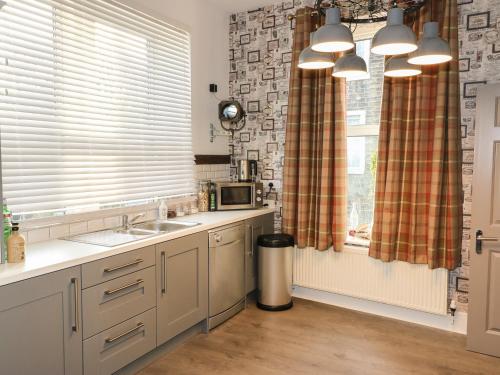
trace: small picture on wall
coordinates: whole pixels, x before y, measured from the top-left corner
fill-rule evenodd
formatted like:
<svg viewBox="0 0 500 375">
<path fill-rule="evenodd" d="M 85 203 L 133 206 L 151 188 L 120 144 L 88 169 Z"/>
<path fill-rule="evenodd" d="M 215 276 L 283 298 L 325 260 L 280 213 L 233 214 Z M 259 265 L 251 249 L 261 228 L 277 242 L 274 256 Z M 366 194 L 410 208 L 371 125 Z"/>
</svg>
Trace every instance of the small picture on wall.
<svg viewBox="0 0 500 375">
<path fill-rule="evenodd" d="M 261 176 L 261 180 L 273 180 L 274 178 L 274 170 L 272 169 L 266 169 L 262 172 Z"/>
<path fill-rule="evenodd" d="M 275 16 L 274 15 L 266 17 L 262 23 L 262 28 L 265 29 L 271 28 L 275 26 Z"/>
<path fill-rule="evenodd" d="M 247 112 L 250 113 L 256 113 L 260 112 L 260 102 L 258 101 L 249 101 L 247 105 Z"/>
<path fill-rule="evenodd" d="M 459 60 L 459 71 L 462 72 L 466 72 L 470 71 L 470 58 L 462 58 L 460 59 Z"/>
<path fill-rule="evenodd" d="M 250 34 L 242 34 L 244 35 L 240 35 L 240 45 L 245 45 L 250 43 Z"/>
<path fill-rule="evenodd" d="M 267 101 L 269 102 L 273 102 L 278 100 L 279 96 L 278 97 L 278 92 L 268 92 L 267 95 Z"/>
<path fill-rule="evenodd" d="M 490 12 L 488 11 L 486 12 L 476 13 L 467 15 L 467 30 L 475 30 L 487 28 L 490 26 Z"/>
<path fill-rule="evenodd" d="M 469 279 L 461 277 L 457 277 L 456 280 L 456 291 L 464 293 L 468 293 L 469 291 Z"/>
<path fill-rule="evenodd" d="M 495 127 L 500 127 L 500 97 L 496 97 L 495 112 Z"/>
<path fill-rule="evenodd" d="M 241 84 L 240 87 L 240 93 L 243 94 L 249 94 L 250 92 L 250 84 Z"/>
<path fill-rule="evenodd" d="M 263 73 L 262 76 L 262 80 L 273 80 L 275 77 L 275 72 L 274 68 L 266 68 Z"/>
<path fill-rule="evenodd" d="M 286 52 L 282 54 L 282 59 L 283 63 L 291 63 L 292 61 L 292 52 Z"/>
<path fill-rule="evenodd" d="M 492 53 L 500 53 L 500 43 L 496 42 L 498 43 L 492 43 Z"/>
<path fill-rule="evenodd" d="M 240 142 L 244 143 L 246 142 L 250 142 L 250 133 L 248 132 L 241 132 L 240 135 Z"/>
<path fill-rule="evenodd" d="M 283 116 L 287 115 L 288 111 L 288 105 L 283 105 L 281 108 L 281 113 Z"/>
<path fill-rule="evenodd" d="M 463 88 L 463 97 L 466 98 L 475 98 L 477 95 L 477 91 L 479 87 L 486 84 L 488 82 L 484 81 L 477 81 L 473 82 L 465 82 Z"/>
<path fill-rule="evenodd" d="M 234 60 L 234 49 L 230 49 L 229 54 L 229 58 L 230 60 Z"/>
<path fill-rule="evenodd" d="M 293 9 L 294 5 L 294 1 L 285 1 L 281 4 L 283 4 L 283 10 Z"/>
<path fill-rule="evenodd" d="M 279 49 L 279 39 L 275 39 L 277 40 L 272 40 L 267 42 L 267 50 L 270 51 L 276 50 Z"/>
<path fill-rule="evenodd" d="M 260 61 L 260 51 L 258 50 L 256 51 L 252 51 L 248 52 L 248 63 L 256 63 Z"/>
<path fill-rule="evenodd" d="M 259 160 L 259 150 L 247 150 L 247 159 L 250 160 Z"/>
<path fill-rule="evenodd" d="M 267 143 L 267 152 L 270 153 L 278 151 L 278 143 Z"/>
<path fill-rule="evenodd" d="M 270 131 L 274 130 L 274 119 L 265 119 L 262 124 L 262 126 L 261 126 L 263 131 Z"/>
</svg>

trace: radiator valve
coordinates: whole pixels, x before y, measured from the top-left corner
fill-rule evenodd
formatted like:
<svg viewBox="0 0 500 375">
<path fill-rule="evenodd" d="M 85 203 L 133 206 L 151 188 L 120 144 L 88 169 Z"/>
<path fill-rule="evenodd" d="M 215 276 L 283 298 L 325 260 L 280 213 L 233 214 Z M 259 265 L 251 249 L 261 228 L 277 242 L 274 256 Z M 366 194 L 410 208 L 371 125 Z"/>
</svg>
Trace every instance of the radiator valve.
<svg viewBox="0 0 500 375">
<path fill-rule="evenodd" d="M 454 325 L 455 315 L 455 314 L 457 307 L 456 302 L 455 300 L 451 300 L 450 305 L 450 310 L 452 318 L 452 325 Z"/>
</svg>

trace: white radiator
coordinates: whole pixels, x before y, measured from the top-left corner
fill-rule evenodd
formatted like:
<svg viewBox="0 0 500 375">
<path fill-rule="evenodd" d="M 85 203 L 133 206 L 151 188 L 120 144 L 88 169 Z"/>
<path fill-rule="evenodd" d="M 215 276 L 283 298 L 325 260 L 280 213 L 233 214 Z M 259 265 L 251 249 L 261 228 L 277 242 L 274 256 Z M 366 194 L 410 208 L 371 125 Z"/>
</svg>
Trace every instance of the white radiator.
<svg viewBox="0 0 500 375">
<path fill-rule="evenodd" d="M 433 270 L 428 269 L 427 265 L 417 265 L 401 262 L 384 263 L 369 257 L 366 251 L 355 249 L 347 249 L 341 253 L 336 253 L 331 250 L 321 252 L 311 249 L 295 249 L 293 277 L 295 285 L 394 305 L 426 312 L 445 315 L 447 310 L 448 271 L 443 269 Z"/>
</svg>

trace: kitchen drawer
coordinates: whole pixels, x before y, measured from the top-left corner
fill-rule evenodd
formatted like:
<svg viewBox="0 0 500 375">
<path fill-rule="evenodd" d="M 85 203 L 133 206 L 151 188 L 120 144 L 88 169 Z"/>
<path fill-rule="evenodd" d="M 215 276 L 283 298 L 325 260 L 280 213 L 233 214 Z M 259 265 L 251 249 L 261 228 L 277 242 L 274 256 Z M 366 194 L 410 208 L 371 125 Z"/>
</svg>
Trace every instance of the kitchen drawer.
<svg viewBox="0 0 500 375">
<path fill-rule="evenodd" d="M 103 375 L 111 374 L 152 350 L 156 347 L 156 309 L 154 308 L 143 313 L 86 340 L 83 341 L 84 375 Z"/>
<path fill-rule="evenodd" d="M 151 266 L 155 264 L 155 250 L 154 246 L 149 246 L 143 248 L 121 254 L 85 264 L 82 267 L 82 288 L 87 288 L 116 278 Z"/>
<path fill-rule="evenodd" d="M 149 309 L 156 306 L 156 295 L 155 266 L 144 269 L 83 290 L 82 294 L 83 337 L 87 338 L 96 334 L 114 325 L 124 321 Z"/>
</svg>

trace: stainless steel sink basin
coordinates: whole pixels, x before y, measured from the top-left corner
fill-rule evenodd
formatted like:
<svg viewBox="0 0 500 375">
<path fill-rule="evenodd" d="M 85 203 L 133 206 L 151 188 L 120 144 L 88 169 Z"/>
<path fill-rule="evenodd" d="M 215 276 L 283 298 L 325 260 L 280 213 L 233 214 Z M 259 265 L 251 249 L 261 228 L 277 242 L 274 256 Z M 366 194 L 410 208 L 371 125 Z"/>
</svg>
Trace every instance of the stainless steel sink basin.
<svg viewBox="0 0 500 375">
<path fill-rule="evenodd" d="M 163 233 L 173 232 L 183 229 L 200 225 L 200 223 L 192 222 L 174 221 L 170 220 L 168 221 L 153 221 L 136 224 L 126 229 L 122 227 L 111 230 L 106 230 L 68 237 L 67 236 L 66 240 L 110 247 L 132 242 Z"/>
<path fill-rule="evenodd" d="M 136 228 L 132 228 L 128 229 L 119 228 L 114 230 L 115 233 L 126 234 L 136 236 L 147 236 L 151 235 L 158 234 L 158 231 L 148 230 Z"/>
<path fill-rule="evenodd" d="M 137 224 L 133 226 L 133 229 L 148 231 L 159 233 L 171 232 L 192 227 L 200 225 L 201 223 L 194 222 L 174 221 L 170 220 L 168 221 L 151 221 Z"/>
</svg>

